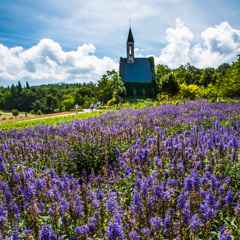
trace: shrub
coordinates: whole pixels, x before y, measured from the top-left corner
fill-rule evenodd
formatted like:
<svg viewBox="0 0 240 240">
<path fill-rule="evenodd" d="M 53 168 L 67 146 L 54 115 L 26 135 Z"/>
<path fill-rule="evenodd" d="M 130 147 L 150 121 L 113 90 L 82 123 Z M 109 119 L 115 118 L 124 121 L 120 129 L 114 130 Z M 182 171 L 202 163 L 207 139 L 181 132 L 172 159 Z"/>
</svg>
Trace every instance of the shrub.
<svg viewBox="0 0 240 240">
<path fill-rule="evenodd" d="M 106 106 L 100 106 L 100 109 L 106 109 Z"/>
<path fill-rule="evenodd" d="M 54 113 L 59 113 L 60 111 L 60 109 L 58 108 L 56 109 L 54 109 Z"/>
<path fill-rule="evenodd" d="M 117 99 L 113 98 L 107 102 L 107 106 L 111 106 L 115 104 L 116 104 L 116 100 Z"/>
<path fill-rule="evenodd" d="M 78 108 L 78 112 L 83 111 L 82 107 L 80 105 Z M 74 111 L 73 112 L 77 110 L 74 108 L 75 109 L 70 109 L 70 111 Z"/>
<path fill-rule="evenodd" d="M 19 111 L 17 109 L 13 109 L 12 111 L 12 115 L 16 117 L 17 116 L 19 115 Z"/>
<path fill-rule="evenodd" d="M 66 100 L 65 100 L 61 103 L 63 103 L 63 109 L 66 111 L 70 111 L 71 107 L 72 108 L 74 104 L 74 99 L 68 99 Z"/>
<path fill-rule="evenodd" d="M 42 111 L 40 110 L 38 110 L 36 114 L 39 115 L 43 115 Z"/>
<path fill-rule="evenodd" d="M 35 114 L 34 110 L 32 110 L 28 113 L 34 115 Z"/>
<path fill-rule="evenodd" d="M 181 84 L 180 87 L 180 96 L 184 98 L 190 98 L 192 100 L 196 99 L 197 96 L 199 96 L 201 89 L 199 86 L 193 84 L 191 85 Z"/>
</svg>

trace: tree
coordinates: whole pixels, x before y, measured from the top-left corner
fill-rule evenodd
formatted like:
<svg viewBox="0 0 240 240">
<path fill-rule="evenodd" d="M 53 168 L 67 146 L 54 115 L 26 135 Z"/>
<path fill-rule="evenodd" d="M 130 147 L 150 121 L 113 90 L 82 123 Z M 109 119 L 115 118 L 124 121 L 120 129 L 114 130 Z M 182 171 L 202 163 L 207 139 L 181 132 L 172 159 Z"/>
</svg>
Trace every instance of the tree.
<svg viewBox="0 0 240 240">
<path fill-rule="evenodd" d="M 59 101 L 57 97 L 53 97 L 52 101 L 51 102 L 51 110 L 53 113 L 54 110 L 59 108 Z"/>
<path fill-rule="evenodd" d="M 39 110 L 43 111 L 45 107 L 43 103 L 39 100 L 37 100 L 33 103 L 32 107 L 35 113 Z"/>
<path fill-rule="evenodd" d="M 170 73 L 171 73 L 171 69 L 166 65 L 158 64 L 155 68 L 155 77 L 157 82 L 159 82 L 162 77 Z"/>
<path fill-rule="evenodd" d="M 218 72 L 215 72 L 213 75 L 213 82 L 215 83 L 216 87 L 216 97 L 218 97 L 218 92 L 221 85 L 223 81 L 223 77 L 222 73 Z"/>
<path fill-rule="evenodd" d="M 108 74 L 104 74 L 98 83 L 98 94 L 97 94 L 100 101 L 102 102 L 106 102 L 110 99 L 112 98 L 112 94 L 110 80 L 107 75 Z"/>
<path fill-rule="evenodd" d="M 126 87 L 125 89 L 124 84 L 121 78 L 118 73 L 114 70 L 113 69 L 110 73 L 111 79 L 112 95 L 113 98 L 117 98 L 116 99 L 118 102 L 119 100 L 120 95 L 126 91 Z"/>
<path fill-rule="evenodd" d="M 10 110 L 12 110 L 15 106 L 15 102 L 13 98 L 12 94 L 10 90 L 7 90 L 4 95 L 3 100 L 3 104 L 5 109 Z"/>
<path fill-rule="evenodd" d="M 19 97 L 20 95 L 20 94 L 23 89 L 20 81 L 18 81 L 17 89 L 18 95 Z"/>
<path fill-rule="evenodd" d="M 72 107 L 73 109 L 74 103 L 74 99 L 67 99 L 62 102 L 65 112 L 66 111 L 70 111 L 71 109 Z"/>
<path fill-rule="evenodd" d="M 106 102 L 112 98 L 116 98 L 119 102 L 120 96 L 120 95 L 124 93 L 126 90 L 121 78 L 118 73 L 114 70 L 110 71 L 107 71 L 107 74 L 104 74 L 98 84 L 98 96 L 100 101 L 102 101 Z"/>
<path fill-rule="evenodd" d="M 21 92 L 20 96 L 20 100 L 19 104 L 21 112 L 22 111 L 29 112 L 32 108 L 32 106 L 35 101 L 36 95 L 29 89 L 23 89 Z"/>
<path fill-rule="evenodd" d="M 180 88 L 180 87 L 173 74 L 171 73 L 161 78 L 159 85 L 160 91 L 160 93 L 166 94 L 172 96 L 176 95 L 178 92 Z"/>
<path fill-rule="evenodd" d="M 28 81 L 26 81 L 26 88 L 29 89 L 30 89 L 30 87 Z"/>
<path fill-rule="evenodd" d="M 220 73 L 224 76 L 225 75 L 227 70 L 231 68 L 231 65 L 228 63 L 224 63 L 220 65 L 216 70 L 216 72 Z"/>
<path fill-rule="evenodd" d="M 87 96 L 86 95 L 90 97 L 94 96 L 93 95 L 93 92 L 91 88 L 92 87 L 84 86 L 80 88 L 76 91 L 76 94 L 79 94 L 83 97 Z"/>
<path fill-rule="evenodd" d="M 49 112 L 50 112 L 51 105 L 53 98 L 53 96 L 51 95 L 47 95 L 46 100 L 46 106 Z"/>
<path fill-rule="evenodd" d="M 204 69 L 204 70 L 200 80 L 200 85 L 204 86 L 204 93 L 205 91 L 205 90 L 208 84 L 213 83 L 213 79 L 214 69 L 212 68 L 208 68 Z"/>
<path fill-rule="evenodd" d="M 240 56 L 239 54 L 238 61 L 233 63 L 230 69 L 227 70 L 223 80 L 222 89 L 223 95 L 229 97 L 239 97 L 240 95 Z"/>
</svg>

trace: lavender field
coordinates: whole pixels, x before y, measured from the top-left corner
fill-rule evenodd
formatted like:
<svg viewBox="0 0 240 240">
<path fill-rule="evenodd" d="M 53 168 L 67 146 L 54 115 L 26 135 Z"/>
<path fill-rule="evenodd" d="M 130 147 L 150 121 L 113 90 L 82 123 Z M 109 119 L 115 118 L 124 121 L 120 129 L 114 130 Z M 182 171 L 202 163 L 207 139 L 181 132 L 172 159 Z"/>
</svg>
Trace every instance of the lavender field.
<svg viewBox="0 0 240 240">
<path fill-rule="evenodd" d="M 6 131 L 0 131 L 0 239 L 38 239 L 43 240 L 68 239 L 72 240 L 97 239 L 144 239 L 240 239 L 240 163 L 239 159 L 240 113 L 240 103 L 227 104 L 223 102 L 212 103 L 200 102 L 152 107 L 141 109 L 128 109 L 113 111 L 91 118 L 60 123 L 56 126 L 48 125 L 39 125 L 23 129 L 10 129 Z"/>
</svg>

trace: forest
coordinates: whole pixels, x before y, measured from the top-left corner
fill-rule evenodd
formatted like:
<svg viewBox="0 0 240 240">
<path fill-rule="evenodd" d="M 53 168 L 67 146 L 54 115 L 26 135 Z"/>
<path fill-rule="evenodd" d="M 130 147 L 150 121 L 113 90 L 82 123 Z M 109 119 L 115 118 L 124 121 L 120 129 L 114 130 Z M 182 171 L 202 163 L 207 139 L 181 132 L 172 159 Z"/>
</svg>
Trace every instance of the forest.
<svg viewBox="0 0 240 240">
<path fill-rule="evenodd" d="M 15 85 L 5 87 L 0 87 L 0 109 L 5 110 L 11 110 L 16 109 L 23 112 L 31 112 L 37 114 L 58 112 L 71 110 L 76 103 L 83 108 L 89 108 L 90 103 L 102 102 L 105 105 L 114 103 L 118 103 L 119 99 L 126 101 L 133 101 L 144 100 L 144 96 L 138 95 L 130 99 L 124 97 L 126 89 L 117 71 L 113 70 L 105 73 L 98 82 L 67 84 L 68 83 L 33 86 L 29 86 L 28 81 L 24 87 L 20 81 Z M 240 54 L 237 61 L 231 64 L 225 63 L 216 68 L 209 68 L 201 69 L 194 66 L 189 63 L 182 65 L 176 69 L 171 69 L 166 65 L 159 64 L 155 66 L 155 72 L 157 95 L 151 100 L 178 99 L 187 99 L 194 100 L 197 98 L 210 98 L 215 101 L 219 98 L 238 98 L 240 95 Z"/>
</svg>

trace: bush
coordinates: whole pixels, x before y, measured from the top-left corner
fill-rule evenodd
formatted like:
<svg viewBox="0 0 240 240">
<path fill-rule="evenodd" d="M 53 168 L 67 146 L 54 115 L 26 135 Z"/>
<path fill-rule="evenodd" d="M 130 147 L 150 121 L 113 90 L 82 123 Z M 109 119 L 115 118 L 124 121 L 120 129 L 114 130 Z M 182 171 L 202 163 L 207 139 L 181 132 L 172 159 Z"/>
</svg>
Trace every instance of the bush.
<svg viewBox="0 0 240 240">
<path fill-rule="evenodd" d="M 115 98 L 113 98 L 107 102 L 107 106 L 112 106 L 113 105 L 117 103 L 115 102 L 117 102 Z"/>
<path fill-rule="evenodd" d="M 56 109 L 54 109 L 54 113 L 59 113 L 60 111 L 60 109 L 58 108 Z"/>
<path fill-rule="evenodd" d="M 36 114 L 39 115 L 43 115 L 42 111 L 40 110 L 38 110 Z"/>
<path fill-rule="evenodd" d="M 32 110 L 28 113 L 34 115 L 35 114 L 34 110 Z"/>
<path fill-rule="evenodd" d="M 66 111 L 70 111 L 70 110 L 74 105 L 74 99 L 69 99 L 65 100 L 61 103 L 63 103 L 63 109 Z"/>
<path fill-rule="evenodd" d="M 198 86 L 193 84 L 191 85 L 181 84 L 180 87 L 180 96 L 184 98 L 190 98 L 191 100 L 195 100 L 199 95 L 201 91 L 201 88 Z"/>
<path fill-rule="evenodd" d="M 106 106 L 100 106 L 100 109 L 106 109 Z"/>
<path fill-rule="evenodd" d="M 78 108 L 78 112 L 83 111 L 82 107 L 80 105 Z M 77 110 L 75 109 L 70 109 L 70 111 L 74 111 L 73 112 Z"/>
<path fill-rule="evenodd" d="M 19 115 L 19 111 L 17 109 L 13 109 L 12 111 L 12 115 L 16 117 L 17 116 Z"/>
</svg>

